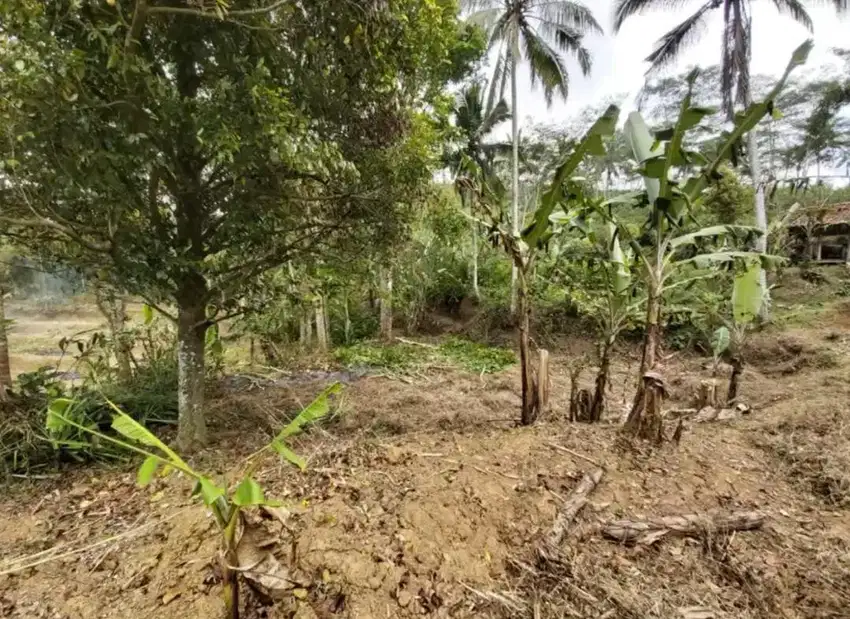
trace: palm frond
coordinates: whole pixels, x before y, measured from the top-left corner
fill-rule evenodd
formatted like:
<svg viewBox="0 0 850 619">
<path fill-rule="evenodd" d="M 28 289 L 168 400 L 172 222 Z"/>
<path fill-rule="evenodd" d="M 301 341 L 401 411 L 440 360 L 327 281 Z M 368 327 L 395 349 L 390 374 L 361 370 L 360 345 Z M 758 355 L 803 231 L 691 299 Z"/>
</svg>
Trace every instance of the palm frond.
<svg viewBox="0 0 850 619">
<path fill-rule="evenodd" d="M 809 32 L 813 32 L 813 24 L 809 15 L 802 3 L 798 0 L 772 0 L 779 13 L 790 15 L 796 21 L 805 27 Z"/>
<path fill-rule="evenodd" d="M 534 11 L 527 14 L 532 15 L 538 16 L 541 20 L 561 26 L 571 27 L 581 33 L 593 33 L 602 34 L 603 30 L 590 9 L 579 2 L 568 1 L 538 0 L 530 7 Z"/>
<path fill-rule="evenodd" d="M 542 84 L 547 105 L 551 105 L 556 90 L 563 99 L 567 98 L 569 81 L 567 69 L 560 55 L 543 39 L 533 29 L 528 29 L 523 32 L 523 41 L 526 55 L 529 61 L 532 87 L 534 87 L 538 81 Z"/>
<path fill-rule="evenodd" d="M 455 125 L 462 130 L 465 136 L 470 137 L 475 136 L 479 131 L 484 119 L 483 101 L 483 93 L 481 83 L 476 81 L 464 87 L 458 95 L 454 110 L 455 120 Z"/>
<path fill-rule="evenodd" d="M 553 35 L 556 45 L 559 50 L 574 53 L 584 76 L 589 75 L 592 67 L 592 57 L 589 51 L 583 45 L 583 37 L 580 33 L 573 29 L 567 28 L 560 28 L 554 31 Z"/>
<path fill-rule="evenodd" d="M 723 108 L 730 121 L 734 116 L 734 108 L 736 103 L 748 105 L 750 97 L 750 81 L 749 74 L 751 29 L 749 17 L 746 12 L 746 8 L 741 0 L 726 0 L 724 10 L 723 53 L 721 65 L 721 87 Z"/>
<path fill-rule="evenodd" d="M 651 63 L 650 72 L 654 71 L 665 66 L 678 58 L 683 49 L 697 40 L 704 30 L 706 18 L 709 11 L 717 6 L 716 0 L 710 0 L 689 17 L 662 36 L 656 44 L 655 49 L 645 60 Z"/>
<path fill-rule="evenodd" d="M 488 111 L 493 110 L 498 101 L 504 97 L 510 63 L 510 59 L 509 52 L 503 44 L 496 58 L 496 64 L 490 82 L 489 92 L 485 109 Z"/>
<path fill-rule="evenodd" d="M 460 0 L 460 8 L 463 13 L 472 13 L 492 8 L 501 8 L 504 3 L 500 0 Z"/>
<path fill-rule="evenodd" d="M 476 132 L 477 137 L 482 138 L 492 131 L 497 125 L 511 118 L 511 113 L 507 104 L 504 100 L 500 100 L 487 114 L 482 120 Z"/>
<path fill-rule="evenodd" d="M 483 8 L 472 13 L 465 18 L 465 21 L 478 26 L 488 33 L 492 32 L 493 28 L 504 14 L 502 7 L 494 7 L 492 8 Z"/>
<path fill-rule="evenodd" d="M 689 0 L 617 0 L 614 11 L 614 33 L 618 32 L 627 18 L 631 17 L 632 15 L 644 13 L 651 10 L 674 9 L 683 5 Z"/>
</svg>

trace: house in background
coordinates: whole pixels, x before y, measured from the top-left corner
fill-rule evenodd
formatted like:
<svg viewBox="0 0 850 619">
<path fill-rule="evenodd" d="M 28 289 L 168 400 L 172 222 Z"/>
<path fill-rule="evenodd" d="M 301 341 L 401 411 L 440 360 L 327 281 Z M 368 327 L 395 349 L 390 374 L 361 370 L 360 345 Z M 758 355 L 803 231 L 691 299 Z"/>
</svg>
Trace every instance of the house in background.
<svg viewBox="0 0 850 619">
<path fill-rule="evenodd" d="M 793 241 L 793 257 L 799 261 L 812 261 L 823 264 L 846 264 L 850 266 L 850 202 L 838 204 L 808 208 L 800 211 L 789 224 L 789 233 Z"/>
</svg>

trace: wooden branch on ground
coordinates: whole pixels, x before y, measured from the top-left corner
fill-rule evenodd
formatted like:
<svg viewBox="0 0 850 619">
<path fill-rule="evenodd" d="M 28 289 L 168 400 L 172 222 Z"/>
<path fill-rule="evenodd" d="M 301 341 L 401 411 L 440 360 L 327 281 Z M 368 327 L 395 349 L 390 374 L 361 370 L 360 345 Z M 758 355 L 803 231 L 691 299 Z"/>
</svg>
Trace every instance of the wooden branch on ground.
<svg viewBox="0 0 850 619">
<path fill-rule="evenodd" d="M 605 466 L 593 459 L 575 451 L 553 442 L 547 442 L 544 444 L 556 450 L 563 452 L 572 456 L 583 460 L 595 466 L 604 470 Z"/>
<path fill-rule="evenodd" d="M 566 535 L 573 521 L 581 509 L 586 505 L 589 495 L 596 487 L 604 475 L 604 469 L 596 468 L 585 474 L 570 495 L 564 502 L 551 528 L 538 547 L 537 552 L 539 558 L 544 561 L 550 560 L 557 556 L 558 548 Z"/>
<path fill-rule="evenodd" d="M 682 537 L 699 537 L 712 534 L 725 534 L 735 531 L 755 530 L 761 527 L 765 519 L 765 515 L 758 512 L 748 511 L 707 514 L 689 514 L 677 516 L 667 516 L 644 520 L 620 520 L 609 522 L 601 527 L 601 532 L 604 537 L 627 544 L 651 544 L 667 536 Z"/>
</svg>

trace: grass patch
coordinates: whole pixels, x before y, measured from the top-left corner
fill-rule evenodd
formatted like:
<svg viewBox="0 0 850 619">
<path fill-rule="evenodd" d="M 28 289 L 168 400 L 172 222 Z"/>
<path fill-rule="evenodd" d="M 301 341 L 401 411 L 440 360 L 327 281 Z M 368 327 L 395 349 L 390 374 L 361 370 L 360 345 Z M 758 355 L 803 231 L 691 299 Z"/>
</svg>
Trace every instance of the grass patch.
<svg viewBox="0 0 850 619">
<path fill-rule="evenodd" d="M 470 372 L 481 374 L 501 371 L 516 363 L 516 356 L 510 349 L 488 346 L 460 338 L 452 337 L 437 345 L 409 343 L 382 344 L 377 342 L 361 342 L 351 346 L 342 347 L 335 350 L 335 357 L 343 365 L 349 368 L 374 368 L 396 373 L 410 373 L 427 369 L 431 367 L 443 367 L 448 366 Z"/>
</svg>

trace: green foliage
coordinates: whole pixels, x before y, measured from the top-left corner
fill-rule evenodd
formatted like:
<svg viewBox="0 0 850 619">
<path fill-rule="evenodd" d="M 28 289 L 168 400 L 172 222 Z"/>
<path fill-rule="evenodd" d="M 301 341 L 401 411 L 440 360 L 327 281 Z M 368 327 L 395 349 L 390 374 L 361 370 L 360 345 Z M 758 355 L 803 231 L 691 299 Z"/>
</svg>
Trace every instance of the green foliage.
<svg viewBox="0 0 850 619">
<path fill-rule="evenodd" d="M 91 274 L 164 307 L 175 307 L 187 339 L 200 340 L 213 320 L 242 310 L 241 300 L 257 292 L 261 273 L 280 265 L 324 252 L 347 256 L 403 235 L 405 220 L 437 165 L 449 104 L 442 88 L 470 68 L 482 51 L 481 33 L 458 23 L 456 2 L 403 0 L 381 10 L 363 10 L 359 5 L 326 0 L 304 4 L 270 3 L 267 10 L 243 10 L 218 2 L 216 9 L 164 6 L 143 2 L 125 3 L 5 0 L 0 1 L 0 89 L 5 94 L 0 105 L 1 159 L 6 161 L 1 233 L 10 234 L 37 253 Z M 203 441 L 203 418 L 184 425 L 179 439 L 186 444 Z M 198 364 L 190 364 L 191 383 L 200 383 Z"/>
<path fill-rule="evenodd" d="M 346 367 L 380 369 L 395 373 L 409 373 L 423 370 L 431 366 L 449 366 L 478 374 L 499 372 L 516 363 L 516 355 L 510 349 L 488 346 L 460 338 L 452 337 L 444 340 L 439 345 L 399 343 L 395 344 L 382 344 L 370 342 L 359 343 L 353 346 L 340 348 L 335 351 L 336 359 Z"/>
<path fill-rule="evenodd" d="M 438 347 L 439 354 L 451 363 L 467 371 L 480 374 L 487 373 L 493 373 L 501 371 L 516 363 L 516 355 L 511 349 L 489 346 L 463 339 L 452 337 L 442 342 Z"/>
<path fill-rule="evenodd" d="M 396 372 L 409 370 L 423 363 L 425 359 L 429 356 L 425 349 L 420 349 L 412 345 L 400 344 L 383 345 L 373 342 L 361 342 L 351 346 L 341 347 L 335 350 L 336 359 L 346 367 L 355 368 L 378 368 Z"/>
<path fill-rule="evenodd" d="M 737 174 L 731 169 L 724 165 L 718 169 L 719 178 L 709 187 L 703 200 L 704 209 L 711 218 L 722 224 L 734 224 L 751 220 L 750 212 L 753 199 L 752 189 L 742 184 Z"/>
</svg>

